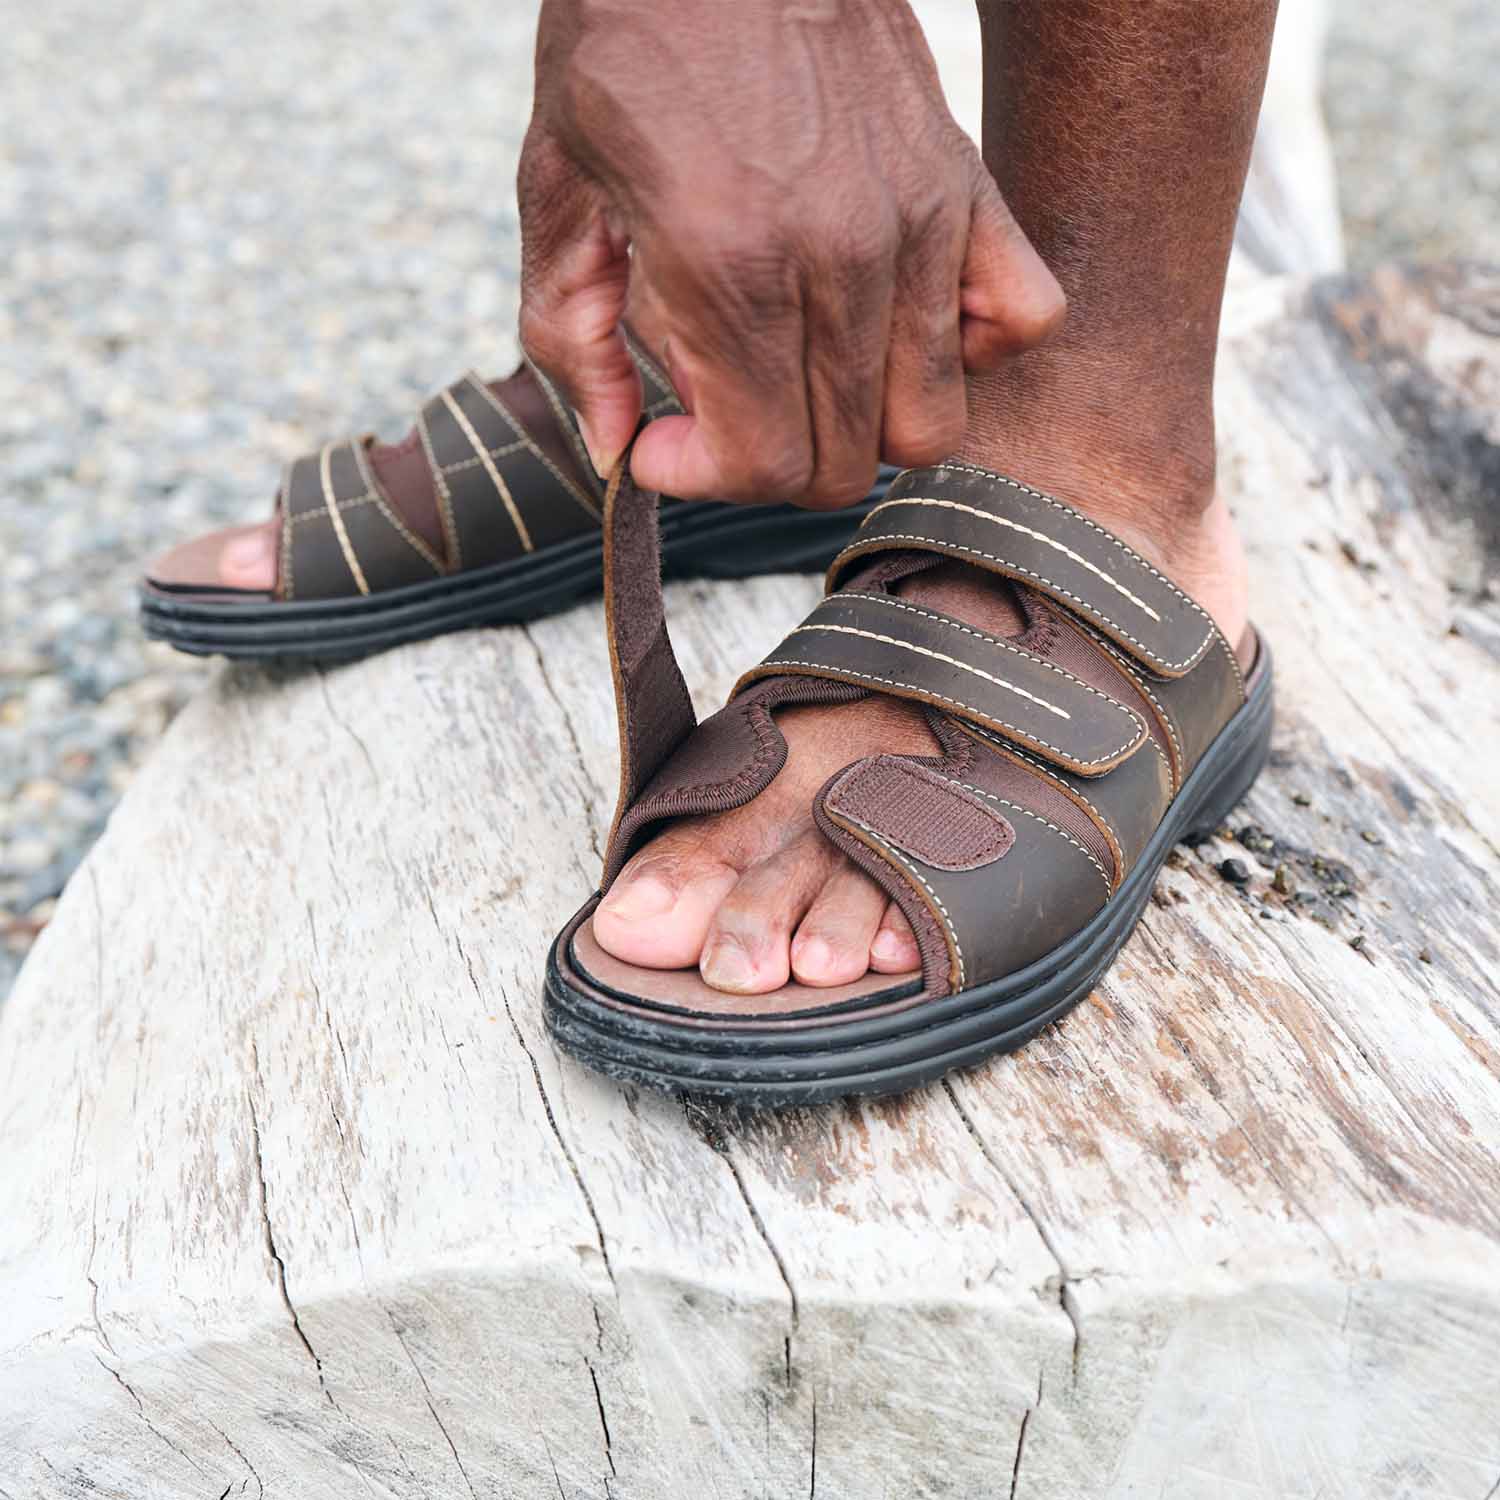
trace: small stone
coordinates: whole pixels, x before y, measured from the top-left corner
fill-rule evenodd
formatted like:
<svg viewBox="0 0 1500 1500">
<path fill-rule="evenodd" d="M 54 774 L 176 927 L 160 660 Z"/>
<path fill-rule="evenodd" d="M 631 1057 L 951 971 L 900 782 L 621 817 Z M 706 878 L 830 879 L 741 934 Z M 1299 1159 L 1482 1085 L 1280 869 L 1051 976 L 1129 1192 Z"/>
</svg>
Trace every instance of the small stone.
<svg viewBox="0 0 1500 1500">
<path fill-rule="evenodd" d="M 1247 884 L 1250 878 L 1250 872 L 1248 868 L 1242 861 L 1232 858 L 1226 858 L 1217 865 L 1218 874 L 1226 881 L 1237 886 L 1243 886 Z"/>
<path fill-rule="evenodd" d="M 1430 948 L 1424 946 L 1417 955 L 1420 962 L 1430 965 L 1433 961 L 1433 956 Z"/>
<path fill-rule="evenodd" d="M 1272 888 L 1280 895 L 1284 897 L 1290 897 L 1296 894 L 1295 882 L 1289 866 L 1285 863 L 1277 864 L 1272 881 Z"/>
<path fill-rule="evenodd" d="M 1294 804 L 1300 807 L 1307 807 L 1311 806 L 1312 800 L 1307 794 L 1300 792 L 1292 793 L 1292 800 Z"/>
<path fill-rule="evenodd" d="M 1382 837 L 1377 833 L 1372 830 L 1361 830 L 1361 838 L 1367 843 L 1373 845 L 1379 845 L 1383 843 Z"/>
<path fill-rule="evenodd" d="M 1258 825 L 1248 824 L 1239 830 L 1237 838 L 1241 845 L 1254 853 L 1267 853 L 1275 848 L 1275 840 Z"/>
<path fill-rule="evenodd" d="M 1349 946 L 1357 952 L 1363 952 L 1366 944 L 1366 939 L 1364 934 L 1357 934 L 1349 940 Z"/>
</svg>

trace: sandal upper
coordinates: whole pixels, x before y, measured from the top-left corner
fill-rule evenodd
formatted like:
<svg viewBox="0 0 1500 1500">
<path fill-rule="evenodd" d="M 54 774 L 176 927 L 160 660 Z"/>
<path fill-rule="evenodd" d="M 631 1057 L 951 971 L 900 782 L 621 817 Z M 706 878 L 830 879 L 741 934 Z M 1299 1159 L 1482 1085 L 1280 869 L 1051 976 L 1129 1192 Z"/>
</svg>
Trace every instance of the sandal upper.
<svg viewBox="0 0 1500 1500">
<path fill-rule="evenodd" d="M 1118 890 L 1208 744 L 1244 701 L 1244 683 L 1234 652 L 1207 614 L 1135 550 L 1062 501 L 970 464 L 950 464 L 900 475 L 829 569 L 827 596 L 738 685 L 724 710 L 696 726 L 666 630 L 647 506 L 622 469 L 611 484 L 606 507 L 606 598 L 622 738 L 622 785 L 602 888 L 662 819 L 744 805 L 773 781 L 787 755 L 773 712 L 794 703 L 836 703 L 879 692 L 921 705 L 942 753 L 936 756 L 874 755 L 854 760 L 819 789 L 812 812 L 821 832 L 879 883 L 910 919 L 922 954 L 924 994 L 952 994 L 1018 970 L 1050 953 L 1083 927 Z M 896 593 L 898 579 L 952 557 L 1009 579 L 1025 625 L 1004 639 Z"/>
</svg>

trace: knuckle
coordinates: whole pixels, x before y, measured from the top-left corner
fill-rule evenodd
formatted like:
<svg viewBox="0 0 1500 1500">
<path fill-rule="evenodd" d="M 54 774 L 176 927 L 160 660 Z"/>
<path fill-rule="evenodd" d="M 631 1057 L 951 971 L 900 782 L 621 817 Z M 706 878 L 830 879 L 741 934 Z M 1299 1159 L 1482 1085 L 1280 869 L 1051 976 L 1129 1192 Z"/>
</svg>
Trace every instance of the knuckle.
<svg viewBox="0 0 1500 1500">
<path fill-rule="evenodd" d="M 763 452 L 751 459 L 745 467 L 746 493 L 749 498 L 786 502 L 803 498 L 813 481 L 813 462 L 810 450 L 804 445 L 796 445 L 773 452 Z"/>
<path fill-rule="evenodd" d="M 927 410 L 905 413 L 897 411 L 887 423 L 883 447 L 886 460 L 904 468 L 929 465 L 947 458 L 962 444 L 966 426 L 964 414 L 961 410 Z"/>
</svg>

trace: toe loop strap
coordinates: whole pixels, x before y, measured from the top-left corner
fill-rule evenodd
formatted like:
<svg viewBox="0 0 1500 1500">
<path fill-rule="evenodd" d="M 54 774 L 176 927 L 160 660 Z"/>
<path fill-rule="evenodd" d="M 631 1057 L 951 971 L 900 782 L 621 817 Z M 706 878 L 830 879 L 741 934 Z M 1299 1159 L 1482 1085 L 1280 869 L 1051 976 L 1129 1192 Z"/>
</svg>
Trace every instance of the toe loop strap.
<svg viewBox="0 0 1500 1500">
<path fill-rule="evenodd" d="M 1147 727 L 1132 710 L 1071 674 L 1012 643 L 990 636 L 952 617 L 890 596 L 849 591 L 827 597 L 766 659 L 742 678 L 736 693 L 761 678 L 791 675 L 821 677 L 928 704 L 1009 739 L 1061 768 L 1085 776 L 1100 776 L 1130 757 L 1146 741 Z"/>
<path fill-rule="evenodd" d="M 1154 675 L 1168 679 L 1185 675 L 1203 656 L 1218 634 L 1208 614 L 1130 547 L 1062 501 L 1000 475 L 967 464 L 953 463 L 898 475 L 883 503 L 876 505 L 829 571 L 828 590 L 837 589 L 858 559 L 883 550 L 931 551 L 996 572 L 1038 590 L 1105 635 Z"/>
</svg>

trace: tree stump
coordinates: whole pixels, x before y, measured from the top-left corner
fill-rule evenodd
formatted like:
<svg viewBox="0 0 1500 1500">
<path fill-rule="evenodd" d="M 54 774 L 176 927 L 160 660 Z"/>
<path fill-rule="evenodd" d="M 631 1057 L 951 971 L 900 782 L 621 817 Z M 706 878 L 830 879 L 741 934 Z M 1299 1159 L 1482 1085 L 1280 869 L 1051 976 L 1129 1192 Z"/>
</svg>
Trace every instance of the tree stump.
<svg viewBox="0 0 1500 1500">
<path fill-rule="evenodd" d="M 543 1033 L 538 997 L 545 944 L 595 879 L 614 797 L 615 723 L 598 605 L 529 626 L 446 637 L 340 669 L 226 670 L 174 726 L 64 896 L 0 1016 L 0 1497 L 668 1500 L 954 1496 L 969 1500 L 1485 1500 L 1500 1488 L 1500 1009 L 1495 911 L 1500 852 L 1500 611 L 1500 278 L 1475 266 L 1383 272 L 1368 279 L 1264 280 L 1254 269 L 1335 258 L 1326 193 L 1283 134 L 1258 155 L 1220 366 L 1223 475 L 1251 549 L 1256 615 L 1278 659 L 1280 713 L 1273 764 L 1230 829 L 1170 863 L 1137 934 L 1089 1003 L 1023 1051 L 901 1100 L 754 1118 L 616 1088 L 555 1053 Z M 682 663 L 705 709 L 812 604 L 814 579 L 771 578 L 668 589 Z M 1312 121 L 1311 72 L 1292 59 L 1272 93 Z"/>
</svg>

